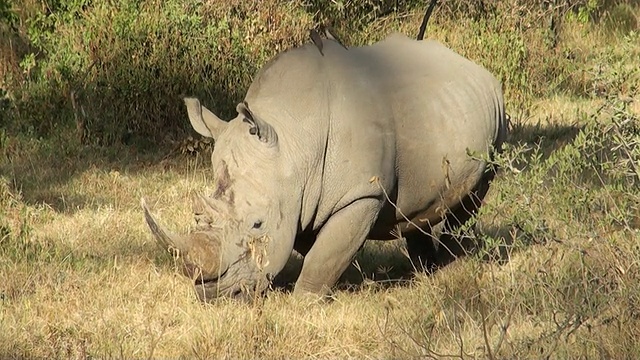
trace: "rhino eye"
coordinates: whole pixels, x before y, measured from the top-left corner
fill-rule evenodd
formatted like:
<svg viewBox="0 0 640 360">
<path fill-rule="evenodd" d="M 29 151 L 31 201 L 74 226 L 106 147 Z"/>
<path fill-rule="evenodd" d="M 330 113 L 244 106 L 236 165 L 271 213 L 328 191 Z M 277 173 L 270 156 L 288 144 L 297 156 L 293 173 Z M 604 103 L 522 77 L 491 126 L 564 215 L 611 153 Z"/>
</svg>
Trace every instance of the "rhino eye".
<svg viewBox="0 0 640 360">
<path fill-rule="evenodd" d="M 261 223 L 263 222 L 259 220 L 255 222 L 254 221 L 253 228 L 254 229 L 259 229 L 261 228 L 263 223 Z"/>
</svg>

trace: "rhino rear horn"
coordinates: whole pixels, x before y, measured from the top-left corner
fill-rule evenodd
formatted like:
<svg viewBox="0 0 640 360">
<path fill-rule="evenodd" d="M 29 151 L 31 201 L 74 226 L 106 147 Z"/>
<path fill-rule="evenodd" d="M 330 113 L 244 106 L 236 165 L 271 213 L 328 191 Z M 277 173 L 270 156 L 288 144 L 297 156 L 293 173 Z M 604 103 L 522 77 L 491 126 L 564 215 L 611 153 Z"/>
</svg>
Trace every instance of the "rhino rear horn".
<svg viewBox="0 0 640 360">
<path fill-rule="evenodd" d="M 249 131 L 253 135 L 257 136 L 259 140 L 266 144 L 270 146 L 276 146 L 278 138 L 277 134 L 275 130 L 271 125 L 257 117 L 252 113 L 247 102 L 239 103 L 236 108 L 238 114 L 242 115 L 244 119 L 242 120 L 248 123 L 252 126 Z"/>
<path fill-rule="evenodd" d="M 192 126 L 198 133 L 206 137 L 210 137 L 216 139 L 224 130 L 229 123 L 221 119 L 205 107 L 201 105 L 198 99 L 186 97 L 184 100 L 187 110 L 189 119 Z"/>
<path fill-rule="evenodd" d="M 178 250 L 179 254 L 184 255 L 188 253 L 189 247 L 187 241 L 181 236 L 166 231 L 155 219 L 151 214 L 147 206 L 144 198 L 141 198 L 141 205 L 143 209 L 146 222 L 157 241 L 160 246 L 167 251 Z"/>
</svg>

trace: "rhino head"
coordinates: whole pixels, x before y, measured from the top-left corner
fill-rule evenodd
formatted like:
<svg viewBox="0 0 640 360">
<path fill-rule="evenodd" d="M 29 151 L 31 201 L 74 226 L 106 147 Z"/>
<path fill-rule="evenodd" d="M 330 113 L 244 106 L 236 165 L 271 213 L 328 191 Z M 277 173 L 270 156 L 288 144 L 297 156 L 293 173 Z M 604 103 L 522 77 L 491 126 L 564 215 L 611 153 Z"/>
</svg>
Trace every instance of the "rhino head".
<svg viewBox="0 0 640 360">
<path fill-rule="evenodd" d="M 287 186 L 292 177 L 282 161 L 277 134 L 273 127 L 253 114 L 246 103 L 239 104 L 237 108 L 238 116 L 230 121 L 224 121 L 202 106 L 197 99 L 187 97 L 185 101 L 192 126 L 202 135 L 214 138 L 216 142 L 212 157 L 212 161 L 215 177 L 213 194 L 207 196 L 197 195 L 193 196 L 193 209 L 196 222 L 196 230 L 186 235 L 169 233 L 153 217 L 143 200 L 142 204 L 146 221 L 158 243 L 166 249 L 176 250 L 183 262 L 183 273 L 194 281 L 195 289 L 199 299 L 206 302 L 221 296 L 248 298 L 265 290 L 274 276 L 281 271 L 291 254 L 299 217 L 300 197 L 295 194 L 283 194 L 283 190 L 297 188 Z"/>
</svg>

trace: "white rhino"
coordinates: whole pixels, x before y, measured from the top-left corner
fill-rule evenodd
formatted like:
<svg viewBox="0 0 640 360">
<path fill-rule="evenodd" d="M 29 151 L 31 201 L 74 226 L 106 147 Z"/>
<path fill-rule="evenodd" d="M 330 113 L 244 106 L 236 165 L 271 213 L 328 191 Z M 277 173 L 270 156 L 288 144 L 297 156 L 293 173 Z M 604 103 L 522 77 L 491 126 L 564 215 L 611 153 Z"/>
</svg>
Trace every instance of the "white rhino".
<svg viewBox="0 0 640 360">
<path fill-rule="evenodd" d="M 493 175 L 482 155 L 488 156 L 501 145 L 506 135 L 506 123 L 501 85 L 489 72 L 435 41 L 417 41 L 397 34 L 370 46 L 346 48 L 331 39 L 323 40 L 322 53 L 312 43 L 281 53 L 262 68 L 249 88 L 244 101 L 237 106 L 237 117 L 229 121 L 221 120 L 194 98 L 185 99 L 191 125 L 198 133 L 216 140 L 211 160 L 215 174 L 214 194 L 195 198 L 196 231 L 186 235 L 171 234 L 158 225 L 143 202 L 146 220 L 155 236 L 164 246 L 178 249 L 183 256 L 186 274 L 194 279 L 198 299 L 209 301 L 220 296 L 246 296 L 264 291 L 272 278 L 282 270 L 294 249 L 305 257 L 293 293 L 327 294 L 367 239 L 393 239 L 392 230 L 400 231 L 407 240 L 409 253 L 414 260 L 429 263 L 444 246 L 434 247 L 431 238 L 421 231 L 430 232 L 436 224 L 443 223 L 446 230 L 441 240 L 451 246 L 456 243 L 445 235 L 475 214 Z"/>
</svg>

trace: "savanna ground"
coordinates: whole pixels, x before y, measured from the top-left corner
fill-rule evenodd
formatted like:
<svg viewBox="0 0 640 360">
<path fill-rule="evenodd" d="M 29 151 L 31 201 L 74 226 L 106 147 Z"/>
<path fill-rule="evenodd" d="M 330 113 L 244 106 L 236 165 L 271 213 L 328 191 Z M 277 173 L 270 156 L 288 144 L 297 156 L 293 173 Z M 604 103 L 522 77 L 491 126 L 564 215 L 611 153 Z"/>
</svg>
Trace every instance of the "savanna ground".
<svg viewBox="0 0 640 360">
<path fill-rule="evenodd" d="M 324 2 L 153 0 L 106 2 L 86 0 L 1 0 L 0 11 L 0 358 L 345 358 L 632 359 L 640 356 L 640 7 L 637 1 L 441 1 L 428 26 L 427 37 L 436 39 L 491 70 L 503 82 L 513 129 L 504 154 L 495 161 L 501 167 L 471 236 L 483 241 L 473 252 L 431 275 L 420 274 L 411 280 L 411 265 L 404 253 L 402 240 L 386 243 L 368 242 L 327 303 L 293 298 L 284 286 L 249 304 L 225 300 L 207 306 L 196 301 L 191 282 L 180 275 L 175 260 L 156 246 L 143 220 L 139 200 L 143 194 L 165 224 L 183 232 L 191 226 L 189 192 L 207 190 L 213 175 L 207 164 L 212 145 L 191 134 L 180 95 L 199 95 L 208 107 L 230 116 L 256 70 L 275 53 L 306 41 L 308 28 L 328 20 L 348 45 L 372 43 L 394 30 L 414 37 L 427 4 L 423 1 L 328 1 Z M 279 283 L 292 283 L 301 260 L 293 257 Z"/>
</svg>

